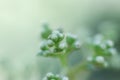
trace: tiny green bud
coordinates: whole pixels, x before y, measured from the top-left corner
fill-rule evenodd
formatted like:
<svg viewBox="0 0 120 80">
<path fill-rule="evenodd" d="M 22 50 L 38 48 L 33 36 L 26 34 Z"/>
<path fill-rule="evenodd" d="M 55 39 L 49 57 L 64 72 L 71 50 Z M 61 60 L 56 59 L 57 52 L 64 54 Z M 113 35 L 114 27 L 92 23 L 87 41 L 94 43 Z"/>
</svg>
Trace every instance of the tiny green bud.
<svg viewBox="0 0 120 80">
<path fill-rule="evenodd" d="M 47 43 L 48 46 L 51 47 L 55 44 L 52 40 L 48 40 Z"/>
<path fill-rule="evenodd" d="M 63 40 L 64 36 L 62 32 L 61 34 L 60 32 L 56 30 L 57 31 L 53 31 L 51 35 L 50 34 L 49 39 L 53 40 L 55 43 L 60 41 Z"/>
<path fill-rule="evenodd" d="M 56 30 L 57 31 L 53 31 L 52 34 L 56 34 L 60 41 L 64 38 L 63 32 L 62 34 L 60 31 Z"/>
<path fill-rule="evenodd" d="M 58 36 L 60 41 L 64 39 L 64 36 L 61 32 Z"/>
<path fill-rule="evenodd" d="M 76 40 L 76 36 L 71 34 L 68 34 L 66 37 L 66 41 L 68 45 L 69 45 L 73 44 Z"/>
<path fill-rule="evenodd" d="M 55 48 L 54 51 L 55 53 L 63 51 L 63 49 L 59 48 Z"/>
<path fill-rule="evenodd" d="M 50 34 L 51 34 L 52 30 L 50 29 L 48 24 L 46 23 L 45 23 L 41 26 L 43 26 L 43 29 L 41 33 L 41 37 L 44 39 L 47 39 Z"/>
<path fill-rule="evenodd" d="M 46 41 L 42 41 L 44 42 L 41 42 L 40 47 L 41 50 L 47 50 L 48 48 Z"/>
<path fill-rule="evenodd" d="M 52 33 L 48 38 L 54 41 L 55 42 L 59 41 L 58 40 L 58 36 L 57 35 Z"/>
</svg>

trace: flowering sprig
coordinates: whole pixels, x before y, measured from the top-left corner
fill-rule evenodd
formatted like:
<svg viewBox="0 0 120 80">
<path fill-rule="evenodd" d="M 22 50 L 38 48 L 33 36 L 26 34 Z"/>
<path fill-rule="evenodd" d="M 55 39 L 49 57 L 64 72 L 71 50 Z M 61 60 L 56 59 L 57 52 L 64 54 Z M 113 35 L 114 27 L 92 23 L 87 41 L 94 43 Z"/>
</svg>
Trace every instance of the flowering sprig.
<svg viewBox="0 0 120 80">
<path fill-rule="evenodd" d="M 49 28 L 47 24 L 43 26 L 44 28 L 44 29 L 41 34 L 43 40 L 40 44 L 40 48 L 39 55 L 47 57 L 59 57 L 64 55 L 64 56 L 70 53 L 71 53 L 71 51 L 75 50 L 80 48 L 80 43 L 75 35 L 71 34 L 67 34 L 63 33 L 64 32 L 59 29 L 53 31 Z"/>
<path fill-rule="evenodd" d="M 85 53 L 87 52 L 87 54 L 89 51 L 89 54 L 86 55 L 88 56 L 84 56 L 83 60 L 80 62 L 81 63 L 75 66 L 73 66 L 68 73 L 68 75 L 71 80 L 75 80 L 77 78 L 75 78 L 76 76 L 74 74 L 81 72 L 84 70 L 89 70 L 87 69 L 93 70 L 107 68 L 111 67 L 110 64 L 110 62 L 113 56 L 117 54 L 117 50 L 115 49 L 114 44 L 112 40 L 108 40 L 104 38 L 104 37 L 100 35 L 96 35 L 95 38 L 92 38 L 87 41 L 87 43 L 86 41 L 82 47 L 83 50 L 86 50 Z"/>
<path fill-rule="evenodd" d="M 94 38 L 90 39 L 90 41 L 86 42 L 85 42 L 83 46 L 81 46 L 81 44 L 77 36 L 69 33 L 65 33 L 60 29 L 58 29 L 54 30 L 50 29 L 48 24 L 44 24 L 43 27 L 44 28 L 41 34 L 42 42 L 40 44 L 40 50 L 38 54 L 38 55 L 46 57 L 58 58 L 60 61 L 62 65 L 63 70 L 61 71 L 62 75 L 67 75 L 71 80 L 75 80 L 75 74 L 81 70 L 86 69 L 89 67 L 96 68 L 105 68 L 109 67 L 109 62 L 112 57 L 117 53 L 116 49 L 114 48 L 114 44 L 112 40 L 108 40 L 104 38 L 100 35 L 95 36 Z M 86 56 L 88 57 L 84 56 L 85 60 L 83 59 L 80 64 L 73 66 L 69 71 L 68 68 L 69 68 L 68 63 L 68 59 L 67 59 L 70 54 L 71 53 L 77 50 L 79 51 L 81 47 L 82 47 L 83 50 L 88 49 L 88 47 L 84 46 L 85 45 L 89 46 L 91 50 L 88 52 L 92 54 L 86 54 L 90 56 Z M 44 79 L 42 80 L 68 80 L 68 78 L 64 76 L 56 75 L 52 73 L 48 73 Z"/>
<path fill-rule="evenodd" d="M 46 24 L 44 24 L 43 27 L 44 28 L 41 34 L 41 38 L 43 39 L 41 43 L 40 44 L 40 50 L 38 54 L 38 55 L 46 57 L 58 58 L 60 60 L 62 67 L 62 72 L 61 70 L 62 75 L 67 75 L 68 65 L 68 61 L 67 59 L 71 52 L 72 54 L 72 51 L 77 50 L 79 50 L 81 45 L 80 42 L 75 35 L 68 33 L 67 34 L 65 33 L 60 29 L 53 30 L 49 28 L 50 27 Z M 68 80 L 68 78 L 64 77 L 64 78 L 60 76 L 58 78 L 58 75 L 50 74 L 50 76 L 45 77 L 44 80 Z"/>
<path fill-rule="evenodd" d="M 92 66 L 99 68 L 105 67 L 105 68 L 109 66 L 109 61 L 113 55 L 115 55 L 117 52 L 115 48 L 114 49 L 114 44 L 112 40 L 107 40 L 103 38 L 104 37 L 100 35 L 96 35 L 95 38 L 92 39 L 90 43 L 91 47 L 92 47 L 93 53 L 91 56 L 88 56 L 87 60 L 91 66 L 92 63 Z"/>
</svg>

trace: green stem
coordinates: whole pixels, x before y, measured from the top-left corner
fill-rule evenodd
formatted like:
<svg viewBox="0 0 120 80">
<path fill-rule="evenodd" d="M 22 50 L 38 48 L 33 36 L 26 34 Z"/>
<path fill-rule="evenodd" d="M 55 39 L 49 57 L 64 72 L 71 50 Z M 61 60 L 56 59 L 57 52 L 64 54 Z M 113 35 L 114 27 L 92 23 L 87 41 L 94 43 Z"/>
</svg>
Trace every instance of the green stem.
<svg viewBox="0 0 120 80">
<path fill-rule="evenodd" d="M 78 73 L 84 71 L 82 70 L 86 70 L 86 62 L 84 62 L 82 63 L 78 65 L 77 65 L 68 71 L 67 76 L 68 76 L 70 80 L 75 80 L 76 76 Z"/>
<path fill-rule="evenodd" d="M 60 60 L 62 67 L 62 69 L 61 74 L 66 75 L 68 71 L 68 61 L 66 56 L 64 55 L 62 56 L 60 56 Z"/>
</svg>

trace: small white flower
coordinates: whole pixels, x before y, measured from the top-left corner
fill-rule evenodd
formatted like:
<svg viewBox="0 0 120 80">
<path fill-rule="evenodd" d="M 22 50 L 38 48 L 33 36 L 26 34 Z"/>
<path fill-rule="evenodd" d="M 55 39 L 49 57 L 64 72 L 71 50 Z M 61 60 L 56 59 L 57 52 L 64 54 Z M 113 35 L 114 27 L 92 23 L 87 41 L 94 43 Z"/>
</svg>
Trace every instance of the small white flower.
<svg viewBox="0 0 120 80">
<path fill-rule="evenodd" d="M 58 36 L 60 37 L 58 38 L 62 38 L 63 40 L 64 36 L 61 32 Z"/>
<path fill-rule="evenodd" d="M 59 37 L 55 34 L 53 34 L 49 37 L 52 39 L 57 39 Z"/>
<path fill-rule="evenodd" d="M 106 44 L 107 42 L 107 46 L 108 44 L 111 48 L 112 47 L 114 46 L 113 41 L 109 40 L 107 40 Z"/>
<path fill-rule="evenodd" d="M 47 42 L 48 46 L 53 46 L 54 44 L 54 42 L 52 40 L 48 40 Z"/>
<path fill-rule="evenodd" d="M 48 72 L 46 76 L 49 77 L 54 76 L 54 73 L 53 75 L 50 71 L 49 74 Z"/>
<path fill-rule="evenodd" d="M 104 63 L 104 61 L 105 61 L 103 56 L 97 56 L 96 59 L 97 62 L 100 63 Z"/>
<path fill-rule="evenodd" d="M 61 80 L 69 80 L 68 77 L 63 77 L 63 79 Z"/>
<path fill-rule="evenodd" d="M 60 49 L 65 49 L 67 46 L 67 44 L 65 43 L 61 43 L 59 46 Z"/>
</svg>

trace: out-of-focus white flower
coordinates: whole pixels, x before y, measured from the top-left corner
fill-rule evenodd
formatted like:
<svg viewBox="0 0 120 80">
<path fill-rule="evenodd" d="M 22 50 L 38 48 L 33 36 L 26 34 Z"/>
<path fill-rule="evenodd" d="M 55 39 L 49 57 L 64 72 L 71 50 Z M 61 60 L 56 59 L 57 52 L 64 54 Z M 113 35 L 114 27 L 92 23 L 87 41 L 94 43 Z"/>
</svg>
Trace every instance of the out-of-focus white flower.
<svg viewBox="0 0 120 80">
<path fill-rule="evenodd" d="M 103 56 L 97 56 L 96 58 L 96 62 L 100 63 L 104 63 L 104 61 L 105 61 Z"/>
</svg>

